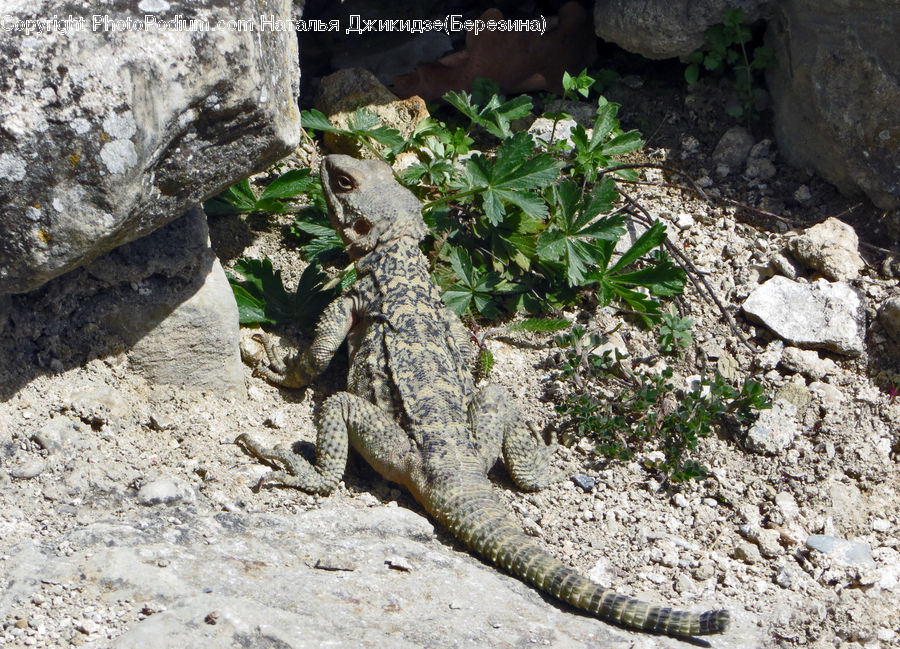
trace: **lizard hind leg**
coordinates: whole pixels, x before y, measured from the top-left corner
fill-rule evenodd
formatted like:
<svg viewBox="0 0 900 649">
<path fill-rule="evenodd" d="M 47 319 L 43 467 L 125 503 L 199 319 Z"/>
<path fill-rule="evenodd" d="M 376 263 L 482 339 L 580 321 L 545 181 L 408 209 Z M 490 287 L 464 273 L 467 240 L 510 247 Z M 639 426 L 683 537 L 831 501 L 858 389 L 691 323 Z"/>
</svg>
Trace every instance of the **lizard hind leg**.
<svg viewBox="0 0 900 649">
<path fill-rule="evenodd" d="M 347 458 L 347 444 L 345 439 L 341 445 L 340 440 L 329 440 L 322 444 L 321 432 L 316 447 L 316 465 L 310 464 L 305 458 L 280 444 L 273 448 L 263 446 L 246 433 L 242 433 L 234 442 L 241 445 L 251 454 L 266 462 L 284 466 L 284 470 L 271 471 L 260 479 L 258 486 L 267 483 L 276 483 L 300 489 L 308 493 L 328 494 L 334 489 L 343 474 Z"/>
<path fill-rule="evenodd" d="M 527 491 L 534 491 L 547 487 L 552 481 L 550 462 L 555 445 L 546 445 L 540 437 L 529 429 L 518 407 L 504 388 L 495 384 L 488 384 L 476 391 L 469 405 L 469 418 L 473 441 L 484 461 L 486 472 L 495 463 L 501 453 L 507 469 L 518 487 Z"/>
<path fill-rule="evenodd" d="M 407 432 L 388 414 L 372 403 L 350 392 L 341 392 L 331 396 L 322 407 L 318 420 L 319 439 L 325 436 L 329 439 L 339 436 L 349 442 L 378 473 L 388 480 L 409 486 L 414 475 L 421 466 L 420 452 L 413 445 Z"/>
</svg>

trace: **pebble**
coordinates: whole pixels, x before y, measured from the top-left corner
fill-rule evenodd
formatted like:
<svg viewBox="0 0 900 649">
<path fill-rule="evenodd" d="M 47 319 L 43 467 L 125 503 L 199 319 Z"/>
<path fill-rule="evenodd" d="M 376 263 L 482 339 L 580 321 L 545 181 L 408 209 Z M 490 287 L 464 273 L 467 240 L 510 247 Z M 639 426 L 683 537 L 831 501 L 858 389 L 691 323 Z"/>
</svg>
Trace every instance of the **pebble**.
<svg viewBox="0 0 900 649">
<path fill-rule="evenodd" d="M 675 223 L 676 227 L 681 230 L 688 230 L 695 225 L 695 221 L 692 215 L 688 213 L 684 212 L 678 212 Z"/>
<path fill-rule="evenodd" d="M 533 122 L 528 131 L 537 144 L 539 139 L 544 144 L 550 143 L 552 133 L 554 142 L 565 139 L 567 145 L 570 149 L 575 146 L 571 139 L 571 131 L 577 126 L 577 122 L 573 119 L 561 119 L 556 122 L 554 131 L 554 120 L 549 118 L 539 117 Z M 592 130 L 589 131 L 588 139 L 592 134 Z"/>
<path fill-rule="evenodd" d="M 803 184 L 798 187 L 793 194 L 793 198 L 797 201 L 801 203 L 805 203 L 811 199 L 812 195 L 810 189 L 807 185 Z"/>
<path fill-rule="evenodd" d="M 791 444 L 798 433 L 798 424 L 796 419 L 797 407 L 793 404 L 782 399 L 776 399 L 770 409 L 762 410 L 758 419 L 749 429 L 745 441 L 747 448 L 755 453 L 767 455 L 777 455 L 787 448 Z"/>
<path fill-rule="evenodd" d="M 900 343 L 900 297 L 894 297 L 885 301 L 881 307 L 878 314 L 879 322 L 892 338 Z"/>
<path fill-rule="evenodd" d="M 839 410 L 843 402 L 843 394 L 831 384 L 817 381 L 810 383 L 809 387 L 810 391 L 818 395 L 822 402 L 823 407 L 827 410 Z"/>
<path fill-rule="evenodd" d="M 820 552 L 828 556 L 837 562 L 844 565 L 854 565 L 868 567 L 874 567 L 875 563 L 868 545 L 861 542 L 851 541 L 830 535 L 816 534 L 808 537 L 805 542 L 806 547 Z"/>
<path fill-rule="evenodd" d="M 891 525 L 889 521 L 885 519 L 881 518 L 877 518 L 872 521 L 872 527 L 873 531 L 882 532 L 887 532 L 891 529 Z"/>
<path fill-rule="evenodd" d="M 788 522 L 793 521 L 799 514 L 799 508 L 793 495 L 787 492 L 778 492 L 775 497 L 775 504 L 787 523 Z"/>
<path fill-rule="evenodd" d="M 384 561 L 389 569 L 405 572 L 410 572 L 414 569 L 413 565 L 408 558 L 399 555 L 395 555 Z"/>
<path fill-rule="evenodd" d="M 794 569 L 789 565 L 783 565 L 778 570 L 774 579 L 775 583 L 779 586 L 786 589 L 790 589 L 793 583 L 794 575 Z"/>
<path fill-rule="evenodd" d="M 801 234 L 789 242 L 789 247 L 794 257 L 811 268 L 822 273 L 826 277 L 832 280 L 847 280 L 857 278 L 866 264 L 859 253 L 857 235 L 852 226 L 832 217 L 807 229 Z"/>
<path fill-rule="evenodd" d="M 745 170 L 745 175 L 749 178 L 753 178 L 764 181 L 769 180 L 775 176 L 777 172 L 775 165 L 769 160 L 765 158 L 750 158 L 747 163 Z"/>
<path fill-rule="evenodd" d="M 590 492 L 595 486 L 595 480 L 593 477 L 583 474 L 578 473 L 571 476 L 571 480 L 580 488 L 585 492 Z"/>
<path fill-rule="evenodd" d="M 264 424 L 269 427 L 280 430 L 285 429 L 287 426 L 288 420 L 286 412 L 283 408 L 279 408 L 268 415 L 264 421 Z"/>
<path fill-rule="evenodd" d="M 757 361 L 761 369 L 766 370 L 770 370 L 775 369 L 781 360 L 785 346 L 783 341 L 779 340 L 772 340 L 766 347 L 764 351 L 757 356 Z"/>
<path fill-rule="evenodd" d="M 155 413 L 150 415 L 149 419 L 151 428 L 158 431 L 163 431 L 174 427 L 174 421 L 170 416 L 164 413 Z"/>
<path fill-rule="evenodd" d="M 750 564 L 760 563 L 763 559 L 757 546 L 748 542 L 741 542 L 733 549 L 733 556 L 738 559 Z"/>
<path fill-rule="evenodd" d="M 34 434 L 33 439 L 44 449 L 50 452 L 58 452 L 63 450 L 64 448 L 72 446 L 79 436 L 80 424 L 75 420 L 69 417 L 64 416 L 60 417 L 56 417 L 48 421 L 38 432 Z"/>
<path fill-rule="evenodd" d="M 140 504 L 148 506 L 160 504 L 172 504 L 180 502 L 194 502 L 196 497 L 193 488 L 182 480 L 175 478 L 160 478 L 142 486 L 137 495 L 137 499 Z"/>
<path fill-rule="evenodd" d="M 703 561 L 693 572 L 694 578 L 699 581 L 705 581 L 715 576 L 715 565 L 710 561 Z"/>
<path fill-rule="evenodd" d="M 714 162 L 729 169 L 740 167 L 746 161 L 754 142 L 753 136 L 743 126 L 733 126 L 724 133 L 717 144 L 711 156 Z"/>
<path fill-rule="evenodd" d="M 46 464 L 41 458 L 28 458 L 21 461 L 10 470 L 10 474 L 13 478 L 22 479 L 31 479 L 37 476 L 45 470 Z"/>
<path fill-rule="evenodd" d="M 787 347 L 782 355 L 781 364 L 788 369 L 799 372 L 811 379 L 816 380 L 820 380 L 827 376 L 834 374 L 838 370 L 837 366 L 833 360 L 826 358 L 822 359 L 815 350 L 806 350 L 793 347 Z"/>
<path fill-rule="evenodd" d="M 797 408 L 797 414 L 798 418 L 802 418 L 812 400 L 812 394 L 806 386 L 804 381 L 800 375 L 795 375 L 795 378 L 800 380 L 792 380 L 778 388 L 775 394 L 775 400 L 783 400 L 792 404 Z"/>
<path fill-rule="evenodd" d="M 695 587 L 694 582 L 690 578 L 683 574 L 679 574 L 676 578 L 674 585 L 674 589 L 679 593 L 689 593 L 693 591 Z"/>
</svg>

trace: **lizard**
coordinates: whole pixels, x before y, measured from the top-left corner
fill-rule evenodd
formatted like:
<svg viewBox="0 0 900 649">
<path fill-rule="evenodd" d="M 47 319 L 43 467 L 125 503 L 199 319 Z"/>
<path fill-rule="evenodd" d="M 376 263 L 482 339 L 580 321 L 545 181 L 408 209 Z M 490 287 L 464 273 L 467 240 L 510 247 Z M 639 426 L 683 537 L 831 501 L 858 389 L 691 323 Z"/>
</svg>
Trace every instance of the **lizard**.
<svg viewBox="0 0 900 649">
<path fill-rule="evenodd" d="M 264 475 L 257 486 L 273 481 L 311 493 L 329 494 L 343 477 L 350 445 L 387 480 L 405 486 L 424 509 L 467 547 L 496 566 L 576 608 L 621 626 L 676 636 L 706 635 L 725 631 L 730 620 L 727 609 L 694 613 L 646 603 L 592 582 L 547 552 L 511 519 L 493 492 L 487 473 L 501 457 L 517 487 L 530 492 L 549 485 L 552 447 L 524 425 L 519 409 L 502 387 L 491 383 L 476 389 L 471 371 L 476 355 L 468 333 L 459 317 L 444 305 L 419 244 L 427 231 L 416 195 L 396 181 L 388 164 L 377 160 L 359 160 L 343 155 L 327 155 L 321 163 L 320 174 L 331 223 L 342 238 L 357 270 L 357 282 L 327 306 L 317 325 L 312 344 L 307 350 L 281 357 L 270 339 L 260 336 L 268 360 L 257 365 L 256 373 L 283 387 L 303 387 L 324 370 L 343 340 L 347 338 L 350 361 L 346 391 L 333 394 L 322 405 L 318 415 L 315 465 L 283 445 L 268 449 L 243 432 L 235 441 L 255 457 L 284 468 Z"/>
</svg>

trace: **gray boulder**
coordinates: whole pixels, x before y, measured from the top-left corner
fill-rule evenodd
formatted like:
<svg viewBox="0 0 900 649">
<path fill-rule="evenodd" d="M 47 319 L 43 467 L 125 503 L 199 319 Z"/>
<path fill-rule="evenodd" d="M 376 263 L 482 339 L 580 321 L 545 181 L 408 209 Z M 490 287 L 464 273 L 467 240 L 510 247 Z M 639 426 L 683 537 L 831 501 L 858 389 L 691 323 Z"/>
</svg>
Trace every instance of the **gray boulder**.
<svg viewBox="0 0 900 649">
<path fill-rule="evenodd" d="M 206 217 L 201 209 L 196 208 L 183 217 L 138 240 L 107 253 L 83 268 L 74 270 L 26 294 L 8 296 L 7 323 L 0 334 L 0 398 L 45 370 L 60 371 L 81 365 L 91 359 L 126 351 L 130 366 L 151 381 L 242 396 L 245 388 L 238 344 L 239 334 L 237 307 L 224 273 L 210 245 Z"/>
<path fill-rule="evenodd" d="M 773 14 L 767 37 L 775 49 L 778 66 L 767 75 L 775 113 L 775 129 L 780 151 L 792 165 L 813 169 L 847 194 L 865 194 L 882 209 L 900 208 L 900 129 L 898 123 L 900 95 L 900 5 L 894 0 L 865 0 L 849 3 L 844 0 L 787 0 L 771 4 Z"/>
<path fill-rule="evenodd" d="M 438 540 L 430 523 L 417 513 L 398 507 L 340 508 L 327 506 L 290 515 L 196 512 L 197 505 L 142 507 L 123 520 L 93 522 L 53 540 L 78 549 L 67 557 L 27 539 L 6 553 L 10 587 L 0 593 L 0 615 L 9 620 L 19 601 L 27 601 L 47 583 L 77 585 L 79 609 L 98 602 L 125 601 L 135 609 L 123 629 L 74 618 L 79 640 L 117 649 L 183 647 L 225 648 L 236 647 L 374 647 L 419 648 L 552 646 L 561 649 L 642 647 L 649 649 L 672 647 L 672 639 L 623 630 L 551 602 L 529 586 Z M 715 639 L 722 649 L 757 646 L 763 639 L 752 615 L 728 602 L 735 621 L 734 629 Z M 696 597 L 690 608 L 701 609 L 711 603 Z"/>
<path fill-rule="evenodd" d="M 301 135 L 297 99 L 299 76 L 296 31 L 216 29 L 192 32 L 189 27 L 240 17 L 254 17 L 262 13 L 259 3 L 213 1 L 200 4 L 178 1 L 105 4 L 102 12 L 86 10 L 80 3 L 54 0 L 30 5 L 19 3 L 5 11 L 10 21 L 61 16 L 85 17 L 84 29 L 54 30 L 29 35 L 15 31 L 4 34 L 0 49 L 0 67 L 5 70 L 0 95 L 0 294 L 26 292 L 121 245 L 136 239 L 184 214 L 189 208 L 237 180 L 278 160 L 294 149 Z M 123 28 L 137 17 L 205 21 L 170 29 L 131 30 L 92 28 L 91 14 L 105 16 Z M 266 4 L 265 12 L 284 19 L 291 18 L 291 2 L 277 0 Z"/>
<path fill-rule="evenodd" d="M 687 55 L 700 47 L 704 41 L 704 33 L 709 26 L 724 21 L 727 10 L 740 9 L 747 20 L 753 21 L 760 17 L 760 6 L 765 4 L 759 0 L 680 0 L 676 1 L 654 0 L 596 0 L 594 7 L 595 32 L 600 38 L 614 43 L 629 51 L 637 53 L 651 59 L 660 59 Z"/>
</svg>

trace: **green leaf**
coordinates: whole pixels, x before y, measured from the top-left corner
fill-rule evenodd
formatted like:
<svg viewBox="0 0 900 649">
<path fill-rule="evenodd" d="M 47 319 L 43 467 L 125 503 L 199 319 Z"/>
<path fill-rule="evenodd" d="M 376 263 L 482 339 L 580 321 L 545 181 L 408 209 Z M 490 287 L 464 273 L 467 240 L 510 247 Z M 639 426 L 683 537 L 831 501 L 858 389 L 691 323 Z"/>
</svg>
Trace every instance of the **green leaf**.
<svg viewBox="0 0 900 649">
<path fill-rule="evenodd" d="M 538 333 L 553 333 L 570 327 L 572 323 L 564 318 L 531 318 L 525 320 L 513 323 L 507 326 L 507 330 L 515 332 L 518 331 Z"/>
<path fill-rule="evenodd" d="M 484 272 L 474 266 L 470 255 L 464 248 L 454 247 L 450 249 L 449 258 L 451 266 L 460 280 L 445 291 L 442 298 L 447 306 L 459 315 L 464 315 L 473 304 L 476 310 L 486 317 L 493 318 L 499 316 L 499 310 L 493 300 L 495 294 L 508 292 L 513 288 L 500 275 L 494 272 Z"/>
<path fill-rule="evenodd" d="M 580 187 L 570 180 L 554 186 L 552 192 L 554 211 L 552 226 L 538 236 L 536 251 L 539 257 L 548 262 L 563 261 L 568 286 L 579 286 L 585 284 L 591 267 L 605 267 L 609 255 L 607 247 L 594 244 L 596 239 L 615 241 L 624 233 L 623 217 L 619 216 L 606 219 L 595 219 L 600 210 L 611 208 L 611 187 L 614 193 L 614 186 L 611 180 L 605 183 L 601 182 L 590 195 L 582 199 Z"/>
<path fill-rule="evenodd" d="M 616 136 L 607 142 L 602 148 L 603 155 L 608 156 L 614 156 L 619 155 L 633 151 L 642 147 L 644 143 L 638 131 L 632 130 Z"/>
<path fill-rule="evenodd" d="M 312 328 L 326 304 L 338 294 L 334 289 L 324 289 L 325 276 L 316 264 L 310 264 L 302 274 L 295 293 L 291 294 L 285 291 L 281 277 L 281 271 L 274 271 L 270 260 L 238 259 L 233 269 L 245 279 L 239 280 L 233 276 L 229 277 L 239 310 L 240 324 L 254 324 L 288 322 L 299 324 L 302 328 Z"/>
<path fill-rule="evenodd" d="M 267 186 L 260 196 L 260 200 L 292 198 L 300 194 L 315 192 L 321 193 L 321 186 L 318 177 L 313 177 L 309 168 L 302 169 L 292 169 L 280 175 Z"/>
<path fill-rule="evenodd" d="M 204 209 L 208 215 L 215 215 L 245 213 L 256 210 L 256 198 L 250 186 L 249 179 L 244 179 L 231 186 L 216 196 L 204 203 Z"/>
<path fill-rule="evenodd" d="M 632 263 L 649 252 L 651 250 L 661 245 L 666 237 L 665 225 L 660 221 L 656 219 L 651 227 L 646 230 L 635 242 L 617 261 L 609 270 L 610 273 L 614 273 L 618 270 Z"/>
<path fill-rule="evenodd" d="M 323 113 L 317 110 L 306 110 L 301 112 L 301 124 L 303 128 L 336 133 L 347 133 L 347 131 L 335 127 Z"/>
<path fill-rule="evenodd" d="M 648 288 L 652 294 L 662 297 L 668 297 L 680 294 L 684 290 L 685 280 L 685 274 L 683 270 L 672 265 L 657 264 L 631 273 L 621 273 L 614 276 L 617 283 L 622 285 L 641 286 Z"/>
<path fill-rule="evenodd" d="M 509 125 L 510 121 L 523 117 L 529 114 L 532 108 L 531 100 L 526 94 L 504 102 L 497 94 L 497 85 L 493 82 L 488 82 L 482 79 L 476 79 L 473 85 L 473 96 L 463 92 L 450 91 L 442 97 L 470 120 L 470 127 L 477 124 L 496 137 L 502 139 L 511 137 L 512 133 Z"/>
<path fill-rule="evenodd" d="M 536 251 L 540 258 L 549 261 L 555 261 L 563 258 L 566 251 L 566 242 L 567 236 L 565 232 L 559 229 L 555 229 L 545 231 L 538 237 Z"/>
<path fill-rule="evenodd" d="M 534 150 L 533 140 L 527 132 L 522 132 L 503 142 L 498 148 L 494 162 L 479 153 L 466 160 L 463 189 L 468 193 L 481 196 L 486 217 L 491 224 L 497 225 L 502 221 L 506 211 L 503 201 L 515 204 L 531 217 L 542 218 L 547 214 L 546 205 L 540 197 L 529 191 L 552 183 L 558 175 L 558 163 L 548 154 L 544 153 L 528 157 Z"/>
<path fill-rule="evenodd" d="M 270 323 L 274 322 L 270 319 L 265 316 L 265 303 L 261 298 L 257 298 L 244 287 L 233 282 L 231 285 L 238 308 L 239 316 L 239 324 L 246 325 Z M 234 280 L 233 276 L 229 276 L 229 281 Z"/>
<path fill-rule="evenodd" d="M 696 84 L 699 78 L 699 67 L 697 63 L 691 63 L 685 68 L 684 75 L 685 79 L 689 86 Z"/>
<path fill-rule="evenodd" d="M 588 96 L 591 87 L 594 83 L 595 79 L 589 76 L 584 68 L 577 77 L 572 77 L 568 72 L 564 72 L 562 82 L 564 93 L 576 92 L 584 97 Z"/>
</svg>

